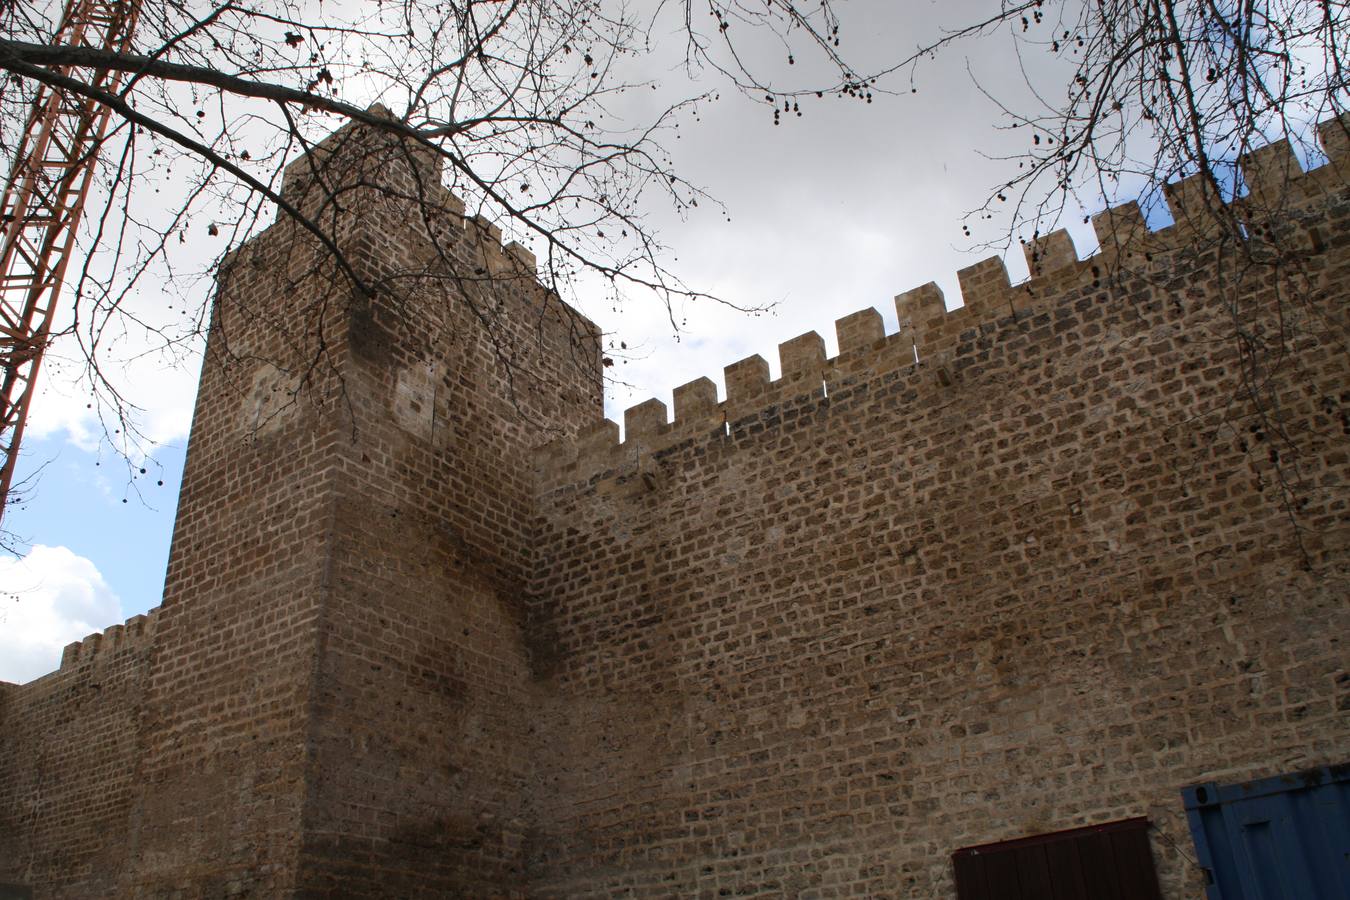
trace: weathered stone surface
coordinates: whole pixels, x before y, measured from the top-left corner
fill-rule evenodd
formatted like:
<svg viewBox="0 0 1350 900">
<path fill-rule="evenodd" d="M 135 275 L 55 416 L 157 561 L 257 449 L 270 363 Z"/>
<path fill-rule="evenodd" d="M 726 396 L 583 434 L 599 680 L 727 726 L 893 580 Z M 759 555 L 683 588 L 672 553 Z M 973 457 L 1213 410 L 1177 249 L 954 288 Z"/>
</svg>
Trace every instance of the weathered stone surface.
<svg viewBox="0 0 1350 900">
<path fill-rule="evenodd" d="M 779 381 L 759 357 L 728 367 L 726 401 L 705 378 L 676 390 L 673 422 L 657 400 L 630 411 L 625 442 L 601 415 L 597 331 L 532 283 L 523 256 L 428 181 L 423 160 L 396 160 L 378 170 L 402 190 L 358 189 L 342 240 L 374 291 L 333 293 L 326 259 L 284 222 L 237 252 L 223 276 L 194 424 L 163 607 L 68 648 L 60 670 L 27 685 L 0 685 L 0 880 L 35 886 L 37 896 L 954 896 L 949 855 L 957 847 L 1133 816 L 1152 819 L 1152 850 L 1169 899 L 1199 895 L 1179 788 L 1345 761 L 1347 688 L 1350 365 L 1327 315 L 1343 316 L 1350 269 L 1350 201 L 1335 164 L 1296 178 L 1281 248 L 1298 262 L 1302 306 L 1276 308 L 1277 280 L 1249 273 L 1236 286 L 1194 226 L 1141 235 L 1133 213 L 1099 217 L 1103 254 L 1080 262 L 1059 232 L 1036 246 L 1037 278 L 1010 288 L 1000 263 L 975 266 L 962 279 L 978 296 L 950 315 L 933 287 L 900 297 L 900 334 L 887 337 L 874 310 L 840 320 L 840 357 L 829 361 L 816 334 L 785 343 Z M 1239 387 L 1248 370 L 1225 334 L 1235 296 L 1266 335 L 1283 312 L 1288 364 L 1260 370 L 1273 403 L 1258 415 Z M 440 260 L 406 208 L 414 188 L 445 211 L 432 224 L 451 252 Z M 324 164 L 366 172 L 366 160 L 342 161 L 347 139 L 328 141 Z M 1292 518 L 1279 480 L 1292 456 L 1301 475 Z M 319 329 L 329 353 L 317 363 L 306 337 Z M 286 188 L 306 204 L 299 173 Z M 509 273 L 488 284 L 464 274 Z"/>
</svg>

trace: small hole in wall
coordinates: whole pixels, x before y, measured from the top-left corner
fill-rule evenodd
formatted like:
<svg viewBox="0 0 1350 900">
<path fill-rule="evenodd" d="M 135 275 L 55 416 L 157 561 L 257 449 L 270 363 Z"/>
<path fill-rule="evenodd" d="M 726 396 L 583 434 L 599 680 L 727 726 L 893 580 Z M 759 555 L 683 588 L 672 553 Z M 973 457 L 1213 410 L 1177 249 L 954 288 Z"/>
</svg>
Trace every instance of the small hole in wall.
<svg viewBox="0 0 1350 900">
<path fill-rule="evenodd" d="M 822 397 L 824 399 L 828 399 L 829 393 L 827 380 L 822 379 L 821 387 Z"/>
<path fill-rule="evenodd" d="M 731 433 L 729 423 L 724 414 L 724 418 L 722 424 L 722 431 L 724 436 L 729 437 Z"/>
</svg>

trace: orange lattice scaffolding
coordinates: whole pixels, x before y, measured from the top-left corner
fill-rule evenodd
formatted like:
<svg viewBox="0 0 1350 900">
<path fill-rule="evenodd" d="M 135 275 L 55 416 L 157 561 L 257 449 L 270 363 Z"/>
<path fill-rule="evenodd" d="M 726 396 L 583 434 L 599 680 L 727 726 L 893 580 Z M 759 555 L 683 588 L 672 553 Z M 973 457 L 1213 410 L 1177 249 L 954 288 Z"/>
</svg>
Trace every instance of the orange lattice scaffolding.
<svg viewBox="0 0 1350 900">
<path fill-rule="evenodd" d="M 3 229 L 3 249 L 0 255 L 0 369 L 4 373 L 0 393 L 0 517 L 7 505 L 21 441 L 42 356 L 50 340 L 53 313 L 74 247 L 75 235 L 99 151 L 107 130 L 110 110 L 93 101 L 40 84 L 6 184 L 0 218 Z M 121 51 L 127 50 L 142 0 L 70 0 L 54 42 L 58 44 Z M 122 84 L 122 73 L 65 66 L 54 71 L 115 94 Z"/>
</svg>

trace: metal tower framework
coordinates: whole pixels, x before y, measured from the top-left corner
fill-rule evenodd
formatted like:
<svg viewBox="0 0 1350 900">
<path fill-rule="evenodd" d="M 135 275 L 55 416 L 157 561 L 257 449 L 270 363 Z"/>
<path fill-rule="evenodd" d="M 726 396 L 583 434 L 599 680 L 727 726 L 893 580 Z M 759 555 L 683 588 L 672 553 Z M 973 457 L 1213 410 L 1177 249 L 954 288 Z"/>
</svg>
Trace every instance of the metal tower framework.
<svg viewBox="0 0 1350 900">
<path fill-rule="evenodd" d="M 0 420 L 0 518 L 8 502 L 20 446 L 42 357 L 51 338 L 53 317 L 96 162 L 109 122 L 109 109 L 91 99 L 73 96 L 40 84 L 5 187 L 0 216 L 4 231 L 0 263 Z M 54 43 L 119 52 L 127 50 L 142 0 L 70 0 Z M 53 70 L 103 91 L 117 93 L 124 79 L 124 73 L 64 66 Z"/>
</svg>

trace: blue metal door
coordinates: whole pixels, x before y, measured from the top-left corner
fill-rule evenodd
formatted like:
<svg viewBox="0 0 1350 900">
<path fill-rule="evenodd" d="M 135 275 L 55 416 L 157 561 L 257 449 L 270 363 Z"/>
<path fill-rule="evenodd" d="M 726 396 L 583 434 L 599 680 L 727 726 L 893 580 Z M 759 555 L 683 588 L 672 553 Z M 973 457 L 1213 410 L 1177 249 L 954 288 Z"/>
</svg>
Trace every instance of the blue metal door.
<svg viewBox="0 0 1350 900">
<path fill-rule="evenodd" d="M 1203 784 L 1185 788 L 1182 793 L 1200 864 L 1207 871 L 1209 900 L 1350 900 L 1350 763 L 1231 785 Z"/>
</svg>

